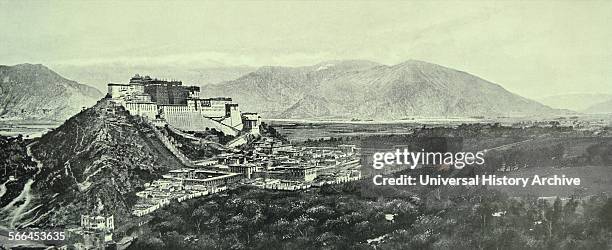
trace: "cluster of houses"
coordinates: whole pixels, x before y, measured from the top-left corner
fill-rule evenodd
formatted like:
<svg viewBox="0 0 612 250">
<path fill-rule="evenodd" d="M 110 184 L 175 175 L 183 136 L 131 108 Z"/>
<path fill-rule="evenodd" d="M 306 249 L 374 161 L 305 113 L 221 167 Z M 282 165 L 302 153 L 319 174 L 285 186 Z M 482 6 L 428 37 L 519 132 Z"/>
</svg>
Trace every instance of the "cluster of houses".
<svg viewBox="0 0 612 250">
<path fill-rule="evenodd" d="M 336 184 L 361 178 L 358 149 L 355 145 L 340 145 L 336 147 L 297 147 L 272 138 L 265 138 L 253 144 L 253 150 L 247 154 L 241 153 L 228 153 L 217 156 L 219 168 L 227 171 L 244 174 L 244 183 L 267 189 L 286 190 L 300 190 L 327 184 Z"/>
<path fill-rule="evenodd" d="M 181 202 L 185 200 L 213 194 L 240 185 L 249 185 L 266 189 L 294 191 L 331 184 L 335 184 L 358 180 L 361 176 L 359 160 L 359 149 L 354 145 L 340 145 L 336 147 L 298 147 L 284 143 L 277 139 L 265 137 L 254 143 L 251 150 L 235 150 L 220 154 L 210 159 L 193 162 L 196 168 L 186 168 L 169 171 L 162 179 L 153 181 L 145 186 L 145 190 L 138 192 L 139 201 L 133 209 L 132 214 L 139 217 L 150 213 L 173 202 Z"/>
<path fill-rule="evenodd" d="M 515 128 L 540 127 L 570 127 L 577 131 L 598 132 L 607 127 L 612 125 L 609 121 L 599 118 L 593 118 L 579 117 L 561 117 L 554 120 L 547 120 L 539 121 L 529 120 L 517 122 L 510 125 Z"/>
<path fill-rule="evenodd" d="M 226 190 L 228 186 L 237 181 L 241 178 L 240 174 L 236 173 L 199 169 L 186 168 L 182 169 L 172 170 L 161 179 L 145 185 L 145 190 L 135 193 L 140 198 L 138 202 L 134 207 L 132 214 L 139 217 L 150 213 L 173 202 L 181 202 L 190 199 L 209 195 Z"/>
<path fill-rule="evenodd" d="M 205 160 L 193 160 L 186 157 L 170 142 L 159 136 L 167 147 L 178 157 L 186 168 L 172 170 L 159 179 L 145 185 L 145 189 L 136 194 L 139 198 L 132 211 L 133 216 L 141 217 L 169 204 L 212 194 L 241 185 L 248 185 L 268 189 L 293 191 L 357 180 L 361 178 L 359 159 L 359 149 L 354 145 L 341 145 L 334 147 L 297 147 L 274 138 L 262 136 L 260 132 L 261 117 L 256 113 L 240 112 L 238 104 L 228 97 L 219 97 L 201 98 L 199 86 L 184 86 L 181 81 L 167 81 L 144 76 L 136 75 L 127 83 L 108 83 L 108 98 L 118 105 L 122 106 L 132 114 L 143 117 L 158 126 L 166 126 L 182 131 L 204 131 L 215 129 L 227 135 L 236 136 L 236 140 L 227 144 L 224 152 Z M 246 134 L 259 139 L 240 149 L 235 148 L 246 143 Z M 177 133 L 184 137 L 189 135 Z"/>
</svg>

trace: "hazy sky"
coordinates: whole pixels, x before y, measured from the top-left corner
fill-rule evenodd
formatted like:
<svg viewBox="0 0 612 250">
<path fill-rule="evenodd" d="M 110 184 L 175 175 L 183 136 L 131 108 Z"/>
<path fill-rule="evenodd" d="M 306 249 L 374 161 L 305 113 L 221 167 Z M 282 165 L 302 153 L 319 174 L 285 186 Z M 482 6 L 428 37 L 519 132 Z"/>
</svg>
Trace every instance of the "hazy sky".
<svg viewBox="0 0 612 250">
<path fill-rule="evenodd" d="M 258 66 L 267 65 L 309 65 L 331 59 L 367 59 L 390 65 L 410 59 L 419 59 L 466 71 L 497 83 L 514 92 L 531 98 L 564 93 L 612 93 L 612 1 L 477 1 L 377 2 L 355 1 L 324 2 L 288 1 L 212 2 L 112 1 L 0 1 L 0 64 L 41 63 L 48 65 L 91 65 L 111 63 L 202 66 L 207 67 L 242 65 Z"/>
</svg>

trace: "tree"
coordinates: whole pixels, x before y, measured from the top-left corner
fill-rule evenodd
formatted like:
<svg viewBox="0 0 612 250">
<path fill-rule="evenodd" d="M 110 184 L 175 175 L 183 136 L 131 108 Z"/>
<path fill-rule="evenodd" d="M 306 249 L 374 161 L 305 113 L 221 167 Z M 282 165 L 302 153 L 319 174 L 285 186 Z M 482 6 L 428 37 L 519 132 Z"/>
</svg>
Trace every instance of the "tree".
<svg viewBox="0 0 612 250">
<path fill-rule="evenodd" d="M 601 219 L 600 223 L 609 230 L 612 230 L 612 198 L 608 198 L 606 202 L 602 208 L 600 212 L 600 219 Z"/>
<path fill-rule="evenodd" d="M 164 241 L 159 238 L 148 235 L 144 235 L 140 237 L 131 245 L 130 245 L 129 249 L 143 249 L 156 250 L 160 250 L 167 249 L 165 244 Z"/>
<path fill-rule="evenodd" d="M 207 211 L 205 207 L 199 206 L 201 207 L 197 207 L 192 213 L 191 218 L 192 216 L 192 221 L 196 222 L 195 223 L 197 233 L 200 234 L 201 232 L 201 224 L 208 220 L 210 215 L 208 211 Z"/>
</svg>

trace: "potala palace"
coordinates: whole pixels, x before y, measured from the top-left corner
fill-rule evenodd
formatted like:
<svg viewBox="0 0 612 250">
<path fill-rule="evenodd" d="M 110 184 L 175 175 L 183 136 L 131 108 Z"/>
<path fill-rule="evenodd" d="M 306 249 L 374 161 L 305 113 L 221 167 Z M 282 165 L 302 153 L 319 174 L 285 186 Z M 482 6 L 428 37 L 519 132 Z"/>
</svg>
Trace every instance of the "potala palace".
<svg viewBox="0 0 612 250">
<path fill-rule="evenodd" d="M 228 97 L 200 98 L 200 86 L 183 86 L 181 81 L 166 81 L 136 74 L 128 83 L 108 83 L 108 97 L 121 104 L 133 115 L 138 115 L 159 123 L 165 123 L 185 131 L 203 131 L 207 129 L 215 129 L 221 131 L 225 134 L 235 136 L 243 132 L 259 134 L 260 116 L 256 113 L 241 113 L 238 104 Z"/>
</svg>

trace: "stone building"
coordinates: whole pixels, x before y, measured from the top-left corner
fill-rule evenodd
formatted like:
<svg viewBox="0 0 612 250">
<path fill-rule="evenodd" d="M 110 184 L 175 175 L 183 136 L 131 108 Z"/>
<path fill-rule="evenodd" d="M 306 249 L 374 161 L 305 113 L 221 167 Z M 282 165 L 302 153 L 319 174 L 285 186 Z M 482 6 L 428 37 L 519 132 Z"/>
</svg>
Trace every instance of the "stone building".
<svg viewBox="0 0 612 250">
<path fill-rule="evenodd" d="M 93 214 L 95 215 L 81 215 L 81 226 L 83 233 L 83 238 L 84 244 L 87 248 L 100 249 L 104 249 L 104 245 L 105 246 L 113 242 L 113 232 L 115 228 L 114 223 L 114 219 L 113 215 Z"/>
<path fill-rule="evenodd" d="M 239 106 L 228 97 L 222 97 L 200 98 L 200 88 L 196 86 L 184 86 L 181 81 L 169 81 L 152 78 L 148 76 L 141 76 L 137 74 L 127 84 L 113 83 L 108 83 L 108 96 L 121 104 L 133 115 L 139 115 L 160 124 L 162 120 L 174 127 L 186 131 L 203 131 L 213 128 L 226 134 L 235 136 L 243 132 L 259 134 L 259 126 L 262 119 L 255 113 L 241 113 Z"/>
</svg>

